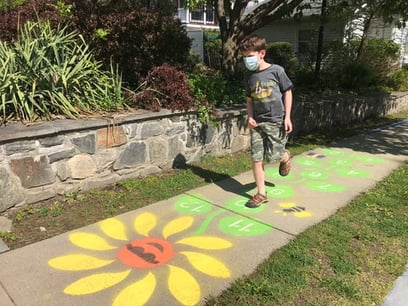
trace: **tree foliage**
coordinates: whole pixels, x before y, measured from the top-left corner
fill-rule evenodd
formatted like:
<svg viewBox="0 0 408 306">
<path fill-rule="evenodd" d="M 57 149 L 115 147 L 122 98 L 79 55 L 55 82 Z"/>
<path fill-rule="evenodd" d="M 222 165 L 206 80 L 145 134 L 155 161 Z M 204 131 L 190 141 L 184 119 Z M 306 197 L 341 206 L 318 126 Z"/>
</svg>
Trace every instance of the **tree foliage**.
<svg viewBox="0 0 408 306">
<path fill-rule="evenodd" d="M 297 0 L 286 0 L 282 1 L 270 0 L 233 0 L 229 1 L 223 0 L 187 0 L 185 3 L 186 7 L 193 8 L 204 2 L 208 6 L 215 7 L 218 19 L 222 42 L 223 62 L 223 68 L 227 75 L 233 73 L 239 56 L 238 51 L 238 47 L 239 43 L 244 37 L 262 27 L 274 21 L 286 18 L 301 18 L 304 9 L 309 8 L 313 2 L 321 2 L 316 0 L 307 1 Z M 367 34 L 368 28 L 372 19 L 375 17 L 383 20 L 387 23 L 392 23 L 402 27 L 406 24 L 408 13 L 408 2 L 404 0 L 389 1 L 385 0 L 333 0 L 328 1 L 327 10 L 323 16 L 322 25 L 331 19 L 341 18 L 346 21 L 355 19 L 361 17 L 364 19 L 364 26 L 363 33 Z M 366 36 L 362 36 L 361 46 L 363 46 Z"/>
<path fill-rule="evenodd" d="M 164 12 L 151 9 L 144 6 L 138 6 L 140 1 L 112 1 L 101 6 L 97 0 L 81 0 L 75 1 L 69 0 L 73 6 L 72 13 L 72 26 L 80 31 L 91 45 L 98 59 L 102 60 L 108 68 L 111 60 L 118 64 L 123 74 L 124 81 L 131 87 L 136 87 L 140 82 L 154 66 L 160 66 L 164 64 L 169 64 L 179 68 L 187 61 L 191 43 L 180 21 L 168 15 Z"/>
<path fill-rule="evenodd" d="M 238 48 L 240 41 L 246 36 L 258 29 L 274 21 L 288 16 L 296 10 L 300 12 L 304 5 L 302 0 L 266 1 L 260 1 L 238 0 L 233 1 L 217 0 L 205 0 L 206 5 L 214 7 L 216 10 L 222 42 L 223 62 L 223 68 L 226 75 L 233 75 L 235 70 L 236 64 L 239 57 Z M 204 1 L 197 0 L 188 0 L 185 5 L 192 8 Z"/>
<path fill-rule="evenodd" d="M 166 63 L 181 68 L 187 62 L 191 43 L 180 21 L 173 18 L 173 5 L 171 0 L 120 0 L 116 1 L 110 0 L 56 0 L 28 0 L 23 5 L 4 11 L 0 12 L 0 39 L 6 41 L 12 41 L 17 39 L 18 30 L 28 21 L 47 20 L 55 27 L 60 21 L 68 24 L 70 30 L 75 30 L 82 34 L 85 40 L 89 44 L 97 59 L 103 63 L 105 69 L 110 69 L 111 62 L 118 64 L 125 83 L 131 87 L 136 87 L 141 79 L 146 76 L 149 70 L 155 66 L 160 66 Z"/>
<path fill-rule="evenodd" d="M 344 20 L 355 21 L 350 24 L 350 28 L 349 39 L 355 39 L 357 29 L 361 34 L 359 36 L 360 43 L 357 50 L 356 57 L 358 60 L 362 56 L 364 52 L 363 48 L 368 37 L 368 32 L 373 20 L 381 20 L 386 25 L 396 26 L 400 28 L 405 27 L 408 19 L 408 2 L 404 0 L 396 0 L 392 1 L 384 0 L 354 0 L 350 1 L 340 0 L 333 0 L 331 3 L 329 8 L 331 16 L 341 16 Z"/>
</svg>

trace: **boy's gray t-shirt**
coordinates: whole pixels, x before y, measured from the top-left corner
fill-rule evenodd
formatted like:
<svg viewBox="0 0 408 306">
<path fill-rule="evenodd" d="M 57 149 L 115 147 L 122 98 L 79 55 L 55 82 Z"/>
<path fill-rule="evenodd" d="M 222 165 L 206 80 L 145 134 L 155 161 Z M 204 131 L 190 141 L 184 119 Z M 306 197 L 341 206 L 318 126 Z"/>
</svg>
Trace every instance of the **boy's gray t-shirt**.
<svg viewBox="0 0 408 306">
<path fill-rule="evenodd" d="M 245 88 L 248 96 L 252 98 L 254 107 L 254 119 L 258 122 L 281 122 L 284 117 L 283 93 L 293 87 L 293 83 L 286 74 L 284 68 L 275 64 L 273 64 L 265 69 L 260 71 L 252 72 L 246 75 L 245 80 Z"/>
</svg>

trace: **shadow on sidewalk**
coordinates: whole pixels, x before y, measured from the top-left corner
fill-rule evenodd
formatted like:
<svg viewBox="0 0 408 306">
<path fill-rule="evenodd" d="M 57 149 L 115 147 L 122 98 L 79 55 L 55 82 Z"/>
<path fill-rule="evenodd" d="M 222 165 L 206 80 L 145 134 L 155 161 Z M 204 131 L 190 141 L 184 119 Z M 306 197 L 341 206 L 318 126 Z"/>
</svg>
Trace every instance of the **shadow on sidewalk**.
<svg viewBox="0 0 408 306">
<path fill-rule="evenodd" d="M 335 143 L 331 145 L 332 147 L 347 148 L 357 151 L 373 154 L 383 154 L 404 155 L 408 155 L 408 147 L 406 143 L 406 130 L 408 126 L 408 118 L 390 125 L 370 131 L 370 132 L 354 136 Z M 394 137 L 396 133 L 399 137 Z"/>
<path fill-rule="evenodd" d="M 192 165 L 188 164 L 186 159 L 183 154 L 178 154 L 175 158 L 173 162 L 172 168 L 175 169 L 190 170 L 199 177 L 203 178 L 206 183 L 211 183 L 216 185 L 228 192 L 231 192 L 241 196 L 247 197 L 249 200 L 253 195 L 248 192 L 257 187 L 256 186 L 255 182 L 250 183 L 245 185 L 235 179 L 229 175 L 221 173 L 216 172 Z M 270 182 L 265 182 L 266 186 L 274 187 L 274 184 Z"/>
</svg>

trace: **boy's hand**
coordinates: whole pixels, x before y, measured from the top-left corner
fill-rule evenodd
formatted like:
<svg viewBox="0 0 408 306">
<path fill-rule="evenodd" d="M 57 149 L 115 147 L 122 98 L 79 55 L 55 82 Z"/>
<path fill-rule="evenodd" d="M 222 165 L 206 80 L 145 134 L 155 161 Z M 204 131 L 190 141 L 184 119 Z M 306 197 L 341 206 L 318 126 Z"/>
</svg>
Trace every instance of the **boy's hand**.
<svg viewBox="0 0 408 306">
<path fill-rule="evenodd" d="M 288 119 L 285 119 L 284 122 L 285 133 L 288 134 L 292 132 L 293 130 L 293 126 L 291 121 L 288 117 Z"/>
<path fill-rule="evenodd" d="M 254 118 L 250 117 L 248 119 L 248 127 L 252 129 L 257 127 L 257 123 Z"/>
</svg>

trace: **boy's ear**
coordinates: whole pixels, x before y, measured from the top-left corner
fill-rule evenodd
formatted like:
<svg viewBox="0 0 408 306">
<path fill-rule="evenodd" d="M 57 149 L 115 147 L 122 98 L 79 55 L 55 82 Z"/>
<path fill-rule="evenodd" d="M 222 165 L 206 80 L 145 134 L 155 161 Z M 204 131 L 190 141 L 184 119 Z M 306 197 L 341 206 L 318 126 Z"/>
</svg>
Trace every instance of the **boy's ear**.
<svg viewBox="0 0 408 306">
<path fill-rule="evenodd" d="M 266 54 L 266 50 L 264 49 L 263 49 L 259 51 L 260 55 L 260 58 L 263 59 L 264 58 Z"/>
</svg>

